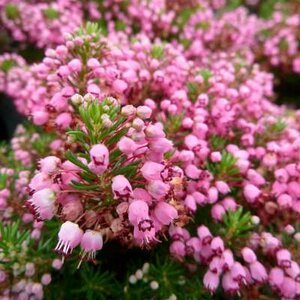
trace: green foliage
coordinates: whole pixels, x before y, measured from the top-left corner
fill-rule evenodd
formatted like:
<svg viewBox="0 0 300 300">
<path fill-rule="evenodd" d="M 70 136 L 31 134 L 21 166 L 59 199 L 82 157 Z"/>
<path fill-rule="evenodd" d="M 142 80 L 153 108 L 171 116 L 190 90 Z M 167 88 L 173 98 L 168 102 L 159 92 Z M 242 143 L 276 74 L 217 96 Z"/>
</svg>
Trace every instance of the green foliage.
<svg viewBox="0 0 300 300">
<path fill-rule="evenodd" d="M 197 22 L 196 27 L 197 29 L 201 29 L 206 30 L 210 28 L 210 23 L 205 21 L 203 21 L 198 23 Z"/>
<path fill-rule="evenodd" d="M 268 141 L 273 140 L 275 140 L 281 136 L 284 132 L 287 126 L 287 124 L 284 119 L 280 118 L 277 121 L 271 124 L 268 124 L 265 128 L 264 132 L 256 136 L 256 145 L 265 145 Z"/>
<path fill-rule="evenodd" d="M 174 114 L 168 113 L 166 118 L 158 116 L 157 120 L 162 123 L 164 127 L 164 131 L 165 131 L 168 137 L 172 141 L 175 146 L 179 146 L 183 144 L 184 137 L 188 134 L 188 131 L 184 130 L 182 127 L 182 122 L 184 118 L 186 113 L 184 109 L 183 111 L 177 114 Z M 165 159 L 169 159 L 173 156 L 174 152 L 175 151 L 171 151 L 167 153 L 165 153 Z"/>
<path fill-rule="evenodd" d="M 18 7 L 14 4 L 7 4 L 5 7 L 5 13 L 8 19 L 13 20 L 19 17 L 19 12 Z"/>
<path fill-rule="evenodd" d="M 215 151 L 221 151 L 226 146 L 227 142 L 225 138 L 217 135 L 212 135 L 210 138 L 210 144 L 211 148 Z"/>
<path fill-rule="evenodd" d="M 6 73 L 12 68 L 15 66 L 16 66 L 16 62 L 15 61 L 11 59 L 6 59 L 8 60 L 4 60 L 0 66 L 0 69 Z"/>
<path fill-rule="evenodd" d="M 230 245 L 232 244 L 238 239 L 246 238 L 251 230 L 256 226 L 252 224 L 251 218 L 252 216 L 250 212 L 244 212 L 242 207 L 235 211 L 229 211 L 224 215 L 223 219 L 222 228 L 221 230 L 224 236 L 225 241 Z"/>
<path fill-rule="evenodd" d="M 177 135 L 181 129 L 182 122 L 184 118 L 185 114 L 185 111 L 182 112 L 178 114 L 169 114 L 168 113 L 167 118 L 158 118 L 159 121 L 164 125 L 164 129 L 168 136 L 169 137 L 171 138 Z M 181 141 L 176 140 L 176 139 L 172 141 L 176 143 Z"/>
<path fill-rule="evenodd" d="M 181 39 L 180 42 L 184 47 L 185 49 L 189 48 L 189 47 L 192 43 L 192 41 L 188 39 Z"/>
<path fill-rule="evenodd" d="M 72 292 L 74 299 L 85 299 L 92 300 L 97 299 L 101 300 L 112 299 L 118 299 L 118 295 L 120 291 L 119 285 L 114 279 L 113 275 L 109 273 L 98 268 L 95 271 L 95 268 L 93 269 L 86 264 L 80 269 L 80 273 L 78 270 L 78 275 L 80 279 L 80 286 L 82 287 L 76 288 Z"/>
<path fill-rule="evenodd" d="M 92 36 L 93 36 L 93 41 L 97 41 L 99 38 L 102 32 L 100 27 L 99 24 L 91 22 L 87 22 L 84 26 L 80 27 L 79 30 L 77 30 L 75 34 L 76 36 L 80 36 L 82 37 L 87 35 Z"/>
<path fill-rule="evenodd" d="M 0 244 L 0 264 L 2 264 L 6 267 L 10 267 L 14 263 L 16 259 L 20 259 L 22 257 L 19 257 L 21 252 L 24 247 L 24 242 L 29 242 L 30 232 L 20 228 L 20 221 L 14 222 L 16 223 L 6 224 L 0 223 L 0 237 L 1 235 Z"/>
<path fill-rule="evenodd" d="M 190 100 L 194 103 L 197 101 L 197 98 L 199 94 L 199 85 L 197 83 L 189 81 L 187 84 L 188 92 L 188 96 Z"/>
<path fill-rule="evenodd" d="M 118 19 L 117 21 L 116 19 L 115 26 L 116 30 L 119 31 L 124 31 L 126 29 L 126 25 L 123 21 Z"/>
<path fill-rule="evenodd" d="M 97 22 L 97 24 L 101 32 L 101 34 L 105 35 L 106 36 L 108 32 L 107 23 L 105 19 L 104 18 L 100 18 Z"/>
<path fill-rule="evenodd" d="M 141 160 L 137 160 L 131 163 L 126 165 L 127 166 L 119 167 L 115 166 L 113 170 L 112 169 L 112 173 L 114 176 L 124 174 L 122 175 L 126 175 L 127 178 L 133 178 L 136 174 L 137 166 L 139 165 L 140 161 Z"/>
<path fill-rule="evenodd" d="M 178 15 L 176 20 L 177 22 L 177 26 L 181 29 L 185 28 L 184 27 L 187 23 L 194 12 L 194 9 L 187 7 L 183 9 L 182 9 L 180 13 Z"/>
<path fill-rule="evenodd" d="M 82 169 L 91 175 L 94 175 L 90 170 L 87 165 L 86 165 L 82 162 L 77 157 L 73 152 L 69 151 L 67 151 L 65 155 L 66 159 L 67 159 L 75 165 Z"/>
<path fill-rule="evenodd" d="M 124 289 L 124 299 L 149 299 L 158 300 L 177 299 L 212 299 L 203 287 L 201 280 L 200 274 L 196 273 L 189 273 L 183 266 L 169 258 L 166 257 L 167 253 L 161 253 L 159 252 L 152 262 L 144 264 L 142 268 L 134 271 L 138 271 L 127 277 L 129 280 Z M 142 278 L 135 281 L 130 281 L 132 277 L 134 278 L 138 273 L 142 274 Z"/>
<path fill-rule="evenodd" d="M 259 11 L 259 15 L 263 18 L 267 19 L 271 18 L 272 15 L 274 11 L 274 6 L 278 3 L 284 3 L 288 1 L 286 0 L 265 0 L 267 1 L 262 1 L 260 7 Z"/>
<path fill-rule="evenodd" d="M 210 172 L 214 175 L 215 179 L 226 181 L 226 182 L 241 181 L 240 173 L 238 168 L 234 165 L 237 161 L 237 159 L 230 153 L 225 150 L 222 151 L 222 156 L 221 161 L 216 163 L 209 161 L 207 163 L 207 167 Z"/>
<path fill-rule="evenodd" d="M 154 45 L 151 50 L 151 56 L 156 59 L 162 59 L 164 55 L 164 47 L 160 45 Z"/>
<path fill-rule="evenodd" d="M 89 144 L 95 144 L 99 142 L 108 137 L 110 138 L 105 142 L 108 146 L 119 140 L 126 132 L 126 131 L 120 128 L 122 124 L 125 120 L 125 117 L 121 116 L 116 117 L 120 112 L 120 105 L 114 105 L 112 106 L 109 99 L 106 99 L 102 102 L 94 101 L 86 105 L 81 105 L 78 110 L 81 118 L 83 121 L 89 133 L 84 133 L 80 130 L 72 131 L 67 132 L 67 134 L 74 136 L 75 140 L 81 142 L 85 142 Z M 108 127 L 108 128 L 103 125 L 103 114 L 107 115 L 112 123 L 112 126 Z"/>
<path fill-rule="evenodd" d="M 201 92 L 209 87 L 209 79 L 211 78 L 212 74 L 210 70 L 206 69 L 202 69 L 197 73 L 200 75 L 201 75 L 205 83 L 201 84 L 191 81 L 187 82 L 188 95 L 190 100 L 194 103 L 197 101 L 198 96 Z"/>
<path fill-rule="evenodd" d="M 275 135 L 279 134 L 278 135 L 282 133 L 285 129 L 287 126 L 287 124 L 283 119 L 279 118 L 276 122 L 272 124 L 268 127 L 268 131 L 272 134 L 277 134 Z"/>
<path fill-rule="evenodd" d="M 239 7 L 240 6 L 242 1 L 240 0 L 232 0 L 228 1 L 228 3 L 226 7 L 226 10 L 233 10 Z"/>
<path fill-rule="evenodd" d="M 209 80 L 212 76 L 212 72 L 210 70 L 206 69 L 201 69 L 203 70 L 200 70 L 199 74 L 203 77 L 205 84 L 208 85 L 208 82 Z"/>
<path fill-rule="evenodd" d="M 6 186 L 6 182 L 8 177 L 7 174 L 4 174 L 0 173 L 0 190 L 4 189 Z"/>
<path fill-rule="evenodd" d="M 46 18 L 50 20 L 54 20 L 59 18 L 59 12 L 55 9 L 50 7 L 48 8 L 43 10 L 43 13 Z"/>
<path fill-rule="evenodd" d="M 108 148 L 110 147 L 114 148 L 116 143 L 127 133 L 128 129 L 125 124 L 127 119 L 121 115 L 121 109 L 119 105 L 114 103 L 108 98 L 103 101 L 104 102 L 94 101 L 83 104 L 76 108 L 88 132 L 83 132 L 80 128 L 68 131 L 67 134 L 71 137 L 72 141 L 76 141 L 80 146 L 79 150 L 76 154 L 70 151 L 67 151 L 65 157 L 71 162 L 77 166 L 82 170 L 80 174 L 81 178 L 86 182 L 80 183 L 73 180 L 71 186 L 77 190 L 84 190 L 88 191 L 101 192 L 113 176 L 124 174 L 128 178 L 136 179 L 138 175 L 137 170 L 140 160 L 135 160 L 134 162 L 126 161 L 127 157 L 117 149 L 110 152 L 110 167 L 103 175 L 99 176 L 90 171 L 89 167 L 80 160 L 80 157 L 87 159 L 89 159 L 89 152 L 92 146 L 99 143 L 105 144 Z M 111 126 L 105 126 L 104 122 L 109 120 Z"/>
<path fill-rule="evenodd" d="M 31 147 L 32 145 L 32 149 L 36 151 L 40 157 L 42 157 L 48 155 L 49 151 L 49 145 L 55 138 L 55 134 L 43 133 L 41 134 L 40 134 L 39 138 L 32 142 Z"/>
</svg>

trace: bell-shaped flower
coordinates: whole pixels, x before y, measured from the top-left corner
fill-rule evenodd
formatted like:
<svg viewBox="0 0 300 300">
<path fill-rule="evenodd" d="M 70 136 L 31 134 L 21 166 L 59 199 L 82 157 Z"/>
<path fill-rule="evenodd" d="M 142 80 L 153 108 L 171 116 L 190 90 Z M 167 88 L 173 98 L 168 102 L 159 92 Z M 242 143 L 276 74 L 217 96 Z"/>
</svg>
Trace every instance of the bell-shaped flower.
<svg viewBox="0 0 300 300">
<path fill-rule="evenodd" d="M 66 221 L 66 222 L 62 224 L 60 230 L 58 234 L 59 240 L 57 245 L 55 249 L 55 251 L 59 252 L 65 255 L 69 255 L 73 250 L 73 249 L 79 245 L 81 241 L 83 236 L 83 232 L 78 225 L 78 224 L 68 221 Z"/>
<path fill-rule="evenodd" d="M 157 220 L 162 224 L 165 225 L 169 225 L 174 219 L 178 218 L 178 213 L 176 209 L 171 205 L 165 202 L 160 201 L 155 207 L 154 210 L 154 215 Z"/>
<path fill-rule="evenodd" d="M 84 258 L 87 254 L 87 259 L 89 260 L 93 260 L 95 259 L 96 251 L 101 250 L 103 246 L 103 240 L 102 235 L 100 232 L 93 230 L 87 230 L 83 235 L 81 240 L 80 245 L 83 251 L 82 258 Z"/>
<path fill-rule="evenodd" d="M 50 220 L 55 215 L 57 208 L 55 204 L 56 197 L 54 191 L 48 188 L 44 188 L 44 189 L 38 191 L 34 193 L 31 199 L 27 200 L 26 204 L 27 204 L 33 214 L 37 216 L 38 219 L 43 220 Z"/>
<path fill-rule="evenodd" d="M 130 183 L 126 177 L 122 175 L 118 175 L 112 178 L 112 190 L 114 195 L 114 199 L 123 199 L 127 200 L 131 197 L 132 193 L 132 188 Z"/>
</svg>

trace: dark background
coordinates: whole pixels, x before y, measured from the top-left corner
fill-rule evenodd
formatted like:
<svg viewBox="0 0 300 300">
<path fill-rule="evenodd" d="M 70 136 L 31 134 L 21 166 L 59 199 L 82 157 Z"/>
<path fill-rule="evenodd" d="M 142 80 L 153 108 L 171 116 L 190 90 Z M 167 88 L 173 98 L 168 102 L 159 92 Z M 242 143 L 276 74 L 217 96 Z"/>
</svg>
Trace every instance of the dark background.
<svg viewBox="0 0 300 300">
<path fill-rule="evenodd" d="M 10 139 L 11 138 L 18 123 L 22 122 L 22 118 L 23 119 L 21 115 L 17 113 L 13 104 L 12 100 L 7 97 L 6 95 L 2 94 L 0 94 L 0 141 L 6 140 L 6 141 Z"/>
</svg>

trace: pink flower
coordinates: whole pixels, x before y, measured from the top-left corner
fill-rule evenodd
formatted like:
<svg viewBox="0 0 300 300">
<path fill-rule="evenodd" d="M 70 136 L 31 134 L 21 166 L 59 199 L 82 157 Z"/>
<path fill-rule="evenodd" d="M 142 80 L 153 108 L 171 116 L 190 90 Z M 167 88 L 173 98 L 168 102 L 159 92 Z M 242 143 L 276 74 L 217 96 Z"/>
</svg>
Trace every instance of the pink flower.
<svg viewBox="0 0 300 300">
<path fill-rule="evenodd" d="M 188 210 L 192 211 L 190 212 L 195 212 L 197 208 L 197 205 L 195 200 L 193 196 L 191 195 L 187 195 L 184 201 L 184 203 Z"/>
<path fill-rule="evenodd" d="M 178 240 L 173 242 L 172 243 L 170 246 L 170 251 L 171 255 L 172 255 L 177 258 L 180 259 L 184 257 L 186 253 L 185 250 L 185 244 L 181 241 Z"/>
<path fill-rule="evenodd" d="M 277 201 L 278 205 L 282 208 L 285 208 L 292 207 L 293 201 L 292 202 L 292 197 L 290 195 L 283 193 L 285 194 L 281 194 L 277 199 Z"/>
<path fill-rule="evenodd" d="M 277 182 L 283 183 L 287 183 L 289 179 L 289 175 L 287 171 L 284 169 L 277 169 L 275 172 L 275 178 L 279 181 Z"/>
<path fill-rule="evenodd" d="M 210 245 L 213 252 L 217 255 L 221 255 L 223 253 L 224 249 L 224 244 L 223 240 L 219 237 L 214 237 L 212 240 Z"/>
<path fill-rule="evenodd" d="M 45 111 L 34 111 L 32 114 L 32 120 L 35 125 L 43 125 L 47 122 L 49 118 L 49 114 Z"/>
<path fill-rule="evenodd" d="M 69 68 L 71 72 L 80 72 L 82 65 L 80 60 L 78 59 L 75 59 L 71 60 L 68 64 L 68 68 Z"/>
<path fill-rule="evenodd" d="M 149 203 L 153 202 L 152 201 L 152 197 L 151 196 L 145 189 L 141 188 L 135 188 L 133 191 L 133 198 L 137 200 L 141 200 L 141 199 L 146 202 Z"/>
<path fill-rule="evenodd" d="M 265 268 L 259 261 L 252 262 L 254 263 L 249 264 L 249 267 L 252 278 L 258 282 L 264 282 L 267 280 L 268 276 L 268 275 Z"/>
<path fill-rule="evenodd" d="M 232 278 L 239 283 L 243 283 L 245 282 L 246 274 L 244 267 L 238 262 L 234 262 L 233 266 L 232 266 L 230 271 L 231 275 Z"/>
<path fill-rule="evenodd" d="M 83 232 L 76 223 L 70 222 L 71 221 L 66 221 L 66 222 L 62 224 L 59 233 L 58 232 L 59 241 L 55 249 L 56 251 L 60 252 L 65 255 L 67 255 L 71 253 L 73 249 L 79 245 L 82 239 L 83 233 Z"/>
<path fill-rule="evenodd" d="M 241 253 L 245 262 L 250 263 L 252 263 L 256 261 L 257 259 L 255 254 L 252 249 L 248 248 L 249 247 L 244 247 L 241 251 Z"/>
<path fill-rule="evenodd" d="M 80 244 L 83 251 L 83 255 L 82 257 L 83 259 L 86 254 L 88 255 L 88 260 L 92 260 L 95 259 L 96 251 L 101 250 L 103 246 L 103 240 L 102 235 L 100 232 L 92 230 L 87 230 L 83 235 Z"/>
<path fill-rule="evenodd" d="M 155 237 L 155 230 L 153 220 L 149 219 L 143 219 L 145 220 L 141 220 L 138 225 L 134 226 L 134 238 L 140 242 L 141 243 L 149 243 L 157 240 Z"/>
<path fill-rule="evenodd" d="M 148 191 L 151 195 L 153 197 L 158 200 L 164 197 L 168 192 L 170 188 L 171 187 L 167 184 L 159 180 L 152 180 L 148 185 Z"/>
<path fill-rule="evenodd" d="M 149 161 L 147 161 L 140 170 L 144 178 L 149 181 L 154 180 L 160 180 L 162 179 L 161 174 L 162 171 L 164 170 L 165 166 L 161 164 Z"/>
<path fill-rule="evenodd" d="M 230 270 L 234 263 L 234 260 L 233 255 L 231 250 L 227 249 L 225 249 L 222 254 L 223 266 L 223 270 L 225 271 Z"/>
<path fill-rule="evenodd" d="M 286 268 L 291 266 L 291 253 L 289 251 L 285 249 L 280 249 L 282 250 L 277 251 L 276 256 L 278 265 L 281 267 Z"/>
<path fill-rule="evenodd" d="M 291 261 L 291 266 L 287 268 L 285 268 L 285 270 L 286 274 L 293 278 L 293 279 L 298 280 L 298 278 L 300 274 L 300 268 L 298 263 L 294 261 Z"/>
<path fill-rule="evenodd" d="M 97 174 L 102 174 L 107 168 L 109 164 L 109 152 L 107 148 L 104 144 L 97 144 L 92 147 L 90 151 L 91 164 L 89 166 L 92 170 L 94 172 Z"/>
<path fill-rule="evenodd" d="M 42 220 L 48 220 L 52 219 L 56 212 L 57 208 L 55 204 L 55 200 L 56 200 L 55 194 L 52 190 L 48 188 L 44 188 L 34 193 L 31 199 L 27 200 L 26 204 L 27 204 L 32 211 L 33 214 L 37 215 L 38 218 Z"/>
<path fill-rule="evenodd" d="M 186 251 L 188 254 L 187 248 L 188 248 L 192 249 L 192 253 L 199 252 L 201 249 L 201 244 L 200 239 L 196 237 L 194 237 L 190 238 L 190 239 L 186 241 Z"/>
<path fill-rule="evenodd" d="M 136 107 L 135 107 L 132 105 L 125 105 L 127 106 L 123 106 L 121 111 L 122 115 L 128 116 L 126 117 L 132 116 L 136 114 Z"/>
<path fill-rule="evenodd" d="M 216 186 L 219 192 L 223 194 L 226 194 L 230 192 L 230 187 L 223 181 L 217 181 L 216 184 Z"/>
<path fill-rule="evenodd" d="M 52 262 L 52 267 L 57 270 L 61 269 L 61 268 L 63 265 L 63 261 L 60 259 L 54 259 Z"/>
<path fill-rule="evenodd" d="M 48 286 L 51 282 L 52 278 L 51 279 L 51 274 L 47 273 L 45 275 L 44 273 L 42 277 L 41 278 L 41 283 L 46 286 L 47 284 Z"/>
<path fill-rule="evenodd" d="M 77 200 L 67 202 L 67 203 L 63 205 L 62 212 L 61 212 L 65 220 L 72 221 L 76 220 L 82 213 L 83 211 L 83 206 L 80 200 L 79 199 L 75 199 Z"/>
<path fill-rule="evenodd" d="M 218 273 L 210 272 L 212 271 L 207 271 L 204 276 L 203 281 L 205 288 L 208 289 L 209 292 L 214 293 L 218 287 L 220 282 L 219 278 L 219 274 Z"/>
<path fill-rule="evenodd" d="M 100 61 L 99 63 L 98 59 L 94 58 L 89 58 L 87 64 L 88 67 L 92 69 L 96 69 L 96 68 L 100 67 Z"/>
<path fill-rule="evenodd" d="M 94 84 L 89 84 L 87 90 L 87 92 L 91 94 L 95 97 L 98 98 L 100 94 L 101 91 L 98 85 Z"/>
<path fill-rule="evenodd" d="M 176 209 L 171 205 L 165 202 L 160 202 L 155 206 L 154 211 L 154 215 L 155 217 L 161 224 L 168 225 L 175 219 L 178 218 L 178 213 Z"/>
<path fill-rule="evenodd" d="M 212 152 L 211 155 L 211 160 L 214 162 L 220 162 L 222 158 L 222 156 L 220 152 Z"/>
<path fill-rule="evenodd" d="M 198 179 L 201 173 L 201 170 L 194 165 L 192 164 L 190 164 L 186 166 L 185 170 L 185 174 L 190 178 L 196 180 Z"/>
<path fill-rule="evenodd" d="M 171 150 L 173 146 L 173 143 L 169 140 L 165 138 L 159 138 L 152 141 L 150 141 L 149 145 L 149 149 L 155 153 L 156 154 L 163 154 Z"/>
<path fill-rule="evenodd" d="M 223 199 L 221 203 L 225 210 L 228 211 L 234 211 L 236 210 L 238 206 L 236 202 L 233 198 L 229 197 L 227 197 Z"/>
<path fill-rule="evenodd" d="M 148 119 L 150 118 L 152 113 L 152 109 L 147 106 L 139 106 L 137 109 L 137 116 L 143 120 Z"/>
<path fill-rule="evenodd" d="M 251 184 L 247 184 L 244 188 L 244 195 L 246 199 L 249 203 L 254 203 L 257 199 L 260 196 L 261 192 L 257 187 Z"/>
<path fill-rule="evenodd" d="M 210 263 L 209 264 L 209 270 L 214 273 L 220 274 L 222 271 L 223 262 L 222 258 L 218 256 L 214 256 Z M 201 250 L 200 248 L 199 251 Z"/>
<path fill-rule="evenodd" d="M 283 282 L 284 278 L 284 271 L 281 269 L 277 267 L 273 268 L 272 268 L 269 274 L 269 282 L 271 285 L 276 287 L 279 288 Z"/>
<path fill-rule="evenodd" d="M 148 219 L 149 217 L 149 208 L 146 202 L 141 200 L 135 200 L 129 205 L 128 212 L 128 218 L 132 225 L 138 225 L 141 220 Z"/>
<path fill-rule="evenodd" d="M 57 125 L 59 129 L 63 130 L 67 129 L 70 125 L 72 121 L 72 117 L 71 114 L 67 113 L 61 113 L 56 117 L 55 121 L 56 127 Z"/>
<path fill-rule="evenodd" d="M 293 61 L 293 71 L 296 73 L 300 73 L 300 57 L 296 57 Z"/>
<path fill-rule="evenodd" d="M 295 280 L 289 277 L 285 276 L 282 283 L 280 287 L 280 291 L 283 296 L 288 299 L 294 299 L 296 295 L 297 290 L 296 285 L 296 284 Z"/>
<path fill-rule="evenodd" d="M 265 184 L 266 181 L 262 175 L 257 172 L 257 171 L 253 169 L 249 169 L 247 173 L 247 177 L 251 183 L 257 186 L 259 186 Z"/>
<path fill-rule="evenodd" d="M 150 124 L 146 127 L 145 132 L 146 136 L 149 138 L 164 138 L 166 136 L 162 125 L 161 123 L 156 123 L 154 124 Z"/>
<path fill-rule="evenodd" d="M 113 83 L 113 88 L 116 92 L 121 94 L 122 92 L 123 94 L 126 89 L 127 89 L 128 85 L 125 81 L 118 79 L 116 79 Z"/>
<path fill-rule="evenodd" d="M 231 273 L 232 272 L 226 272 L 223 277 L 222 281 L 222 285 L 225 291 L 226 292 L 232 295 L 234 295 L 240 288 L 238 282 L 233 279 Z"/>
<path fill-rule="evenodd" d="M 218 192 L 217 188 L 213 187 L 211 187 L 210 189 L 209 187 L 208 193 L 208 197 L 207 195 L 208 201 L 208 203 L 212 204 L 216 202 L 217 202 L 219 195 L 218 197 Z"/>
<path fill-rule="evenodd" d="M 61 164 L 61 160 L 58 157 L 54 156 L 49 156 L 39 160 L 38 165 L 40 167 L 40 171 L 43 173 L 51 175 L 53 173 L 58 170 L 59 165 Z"/>
<path fill-rule="evenodd" d="M 131 139 L 125 136 L 126 137 L 122 137 L 120 141 L 118 143 L 118 147 L 122 153 L 126 154 L 127 155 L 132 155 L 138 147 L 138 145 Z"/>
<path fill-rule="evenodd" d="M 128 200 L 132 194 L 132 188 L 130 183 L 126 177 L 122 175 L 118 175 L 112 178 L 112 190 L 114 195 L 114 199 L 123 199 Z"/>
<path fill-rule="evenodd" d="M 215 206 L 214 204 L 211 210 L 211 214 L 214 220 L 219 221 L 221 221 L 223 217 L 223 216 L 226 212 L 223 206 L 219 204 L 215 204 Z"/>
<path fill-rule="evenodd" d="M 206 195 L 205 197 L 202 193 L 198 192 L 193 192 L 192 195 L 194 198 L 197 204 L 198 204 L 202 206 L 207 203 L 207 200 Z"/>
<path fill-rule="evenodd" d="M 212 240 L 212 236 L 209 230 L 206 226 L 202 225 L 199 228 L 198 226 L 197 232 L 198 236 L 200 239 L 202 244 L 205 245 L 210 244 L 210 243 Z"/>
<path fill-rule="evenodd" d="M 171 226 L 169 229 L 169 233 L 173 240 L 181 240 L 185 241 L 189 239 L 190 238 L 190 234 L 188 230 L 184 228 L 175 226 Z"/>
</svg>

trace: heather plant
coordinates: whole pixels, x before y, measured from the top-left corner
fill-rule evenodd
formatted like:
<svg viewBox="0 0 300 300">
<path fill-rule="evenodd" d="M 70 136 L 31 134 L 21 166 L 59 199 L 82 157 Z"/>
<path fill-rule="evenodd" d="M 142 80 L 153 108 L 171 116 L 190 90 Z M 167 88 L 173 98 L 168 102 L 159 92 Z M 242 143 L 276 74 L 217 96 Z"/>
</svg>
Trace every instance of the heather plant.
<svg viewBox="0 0 300 300">
<path fill-rule="evenodd" d="M 7 94 L 27 122 L 18 126 L 11 141 L 0 146 L 0 299 L 219 299 L 298 299 L 300 295 L 300 277 L 299 254 L 300 232 L 299 215 L 300 211 L 299 156 L 300 144 L 299 111 L 276 103 L 281 99 L 276 86 L 291 76 L 297 79 L 299 54 L 299 6 L 293 1 L 265 1 L 203 1 L 114 1 L 4 1 L 0 2 L 0 18 L 4 28 L 9 32 L 14 52 L 0 55 L 0 92 Z M 32 63 L 26 53 L 32 47 L 42 48 L 43 58 Z"/>
</svg>

